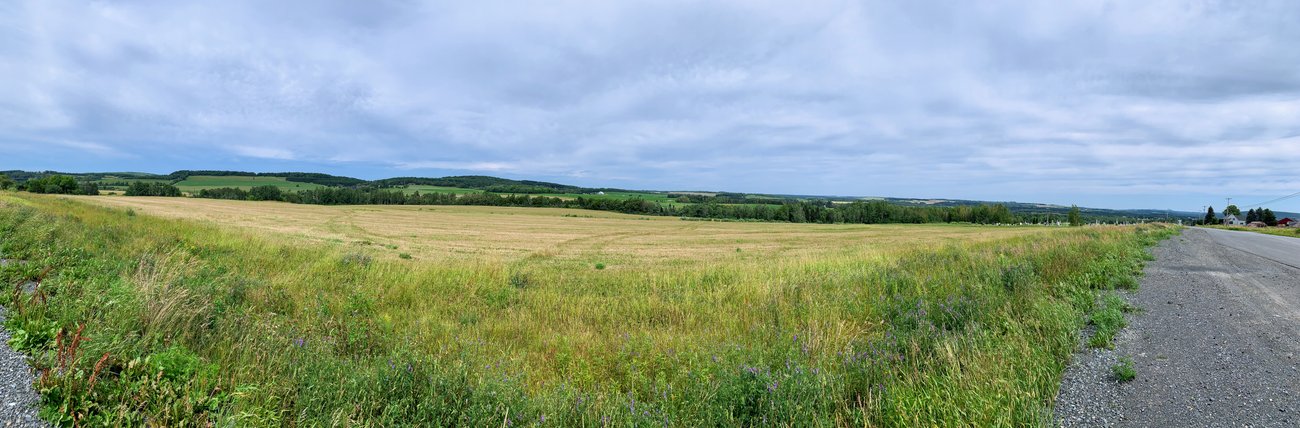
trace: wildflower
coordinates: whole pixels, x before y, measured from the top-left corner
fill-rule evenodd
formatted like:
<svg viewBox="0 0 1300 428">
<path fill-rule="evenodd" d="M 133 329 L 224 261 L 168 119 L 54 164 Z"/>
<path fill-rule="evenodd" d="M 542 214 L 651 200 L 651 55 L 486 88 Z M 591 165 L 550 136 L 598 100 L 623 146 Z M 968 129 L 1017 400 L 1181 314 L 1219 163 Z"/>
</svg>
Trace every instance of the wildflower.
<svg viewBox="0 0 1300 428">
<path fill-rule="evenodd" d="M 768 391 L 771 392 L 775 392 L 779 385 L 779 381 L 774 380 L 768 387 Z"/>
<path fill-rule="evenodd" d="M 294 339 L 294 343 L 297 347 L 302 348 L 305 346 L 305 338 L 298 338 Z"/>
</svg>

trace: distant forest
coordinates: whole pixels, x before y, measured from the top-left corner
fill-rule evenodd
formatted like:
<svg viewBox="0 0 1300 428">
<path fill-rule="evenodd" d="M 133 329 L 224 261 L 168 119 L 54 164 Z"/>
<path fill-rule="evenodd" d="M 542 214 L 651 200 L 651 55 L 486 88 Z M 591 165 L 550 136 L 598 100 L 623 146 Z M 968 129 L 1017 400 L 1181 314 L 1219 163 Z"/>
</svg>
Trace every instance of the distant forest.
<svg viewBox="0 0 1300 428">
<path fill-rule="evenodd" d="M 297 172 L 260 173 L 218 170 L 181 170 L 166 174 L 127 172 L 84 173 L 11 171 L 0 171 L 0 188 L 12 187 L 37 193 L 96 194 L 105 186 L 130 196 L 184 196 L 184 181 L 194 176 L 280 177 L 291 182 L 318 184 L 325 188 L 295 191 L 267 186 L 250 188 L 219 188 L 188 192 L 190 196 L 219 199 L 283 201 L 293 203 L 329 205 L 358 204 L 421 205 L 468 205 L 577 208 L 647 215 L 677 216 L 689 218 L 810 223 L 905 223 L 966 222 L 982 224 L 1100 222 L 1136 222 L 1193 218 L 1160 210 L 1126 210 L 1084 209 L 1025 203 L 886 198 L 869 200 L 853 197 L 770 195 L 699 191 L 665 192 L 627 190 L 614 188 L 590 188 L 533 180 L 516 180 L 490 176 L 404 177 L 370 180 L 319 173 Z M 425 193 L 409 193 L 409 186 L 433 186 L 447 188 Z M 547 195 L 565 194 L 564 199 Z"/>
<path fill-rule="evenodd" d="M 788 201 L 779 205 L 761 204 L 727 204 L 711 201 L 687 204 L 665 204 L 637 198 L 617 199 L 579 197 L 570 199 L 522 194 L 502 195 L 491 193 L 411 193 L 381 189 L 323 188 L 287 192 L 273 186 L 260 186 L 247 190 L 236 188 L 203 189 L 194 196 L 202 198 L 266 201 L 279 201 L 302 204 L 333 205 L 463 205 L 574 208 L 647 215 L 713 219 L 790 222 L 795 223 L 859 223 L 863 224 L 961 222 L 984 224 L 1008 224 L 1018 222 L 1017 217 L 1005 206 L 1000 204 L 951 207 L 906 207 L 879 201 L 860 201 L 848 203 L 836 203 L 829 201 Z"/>
</svg>

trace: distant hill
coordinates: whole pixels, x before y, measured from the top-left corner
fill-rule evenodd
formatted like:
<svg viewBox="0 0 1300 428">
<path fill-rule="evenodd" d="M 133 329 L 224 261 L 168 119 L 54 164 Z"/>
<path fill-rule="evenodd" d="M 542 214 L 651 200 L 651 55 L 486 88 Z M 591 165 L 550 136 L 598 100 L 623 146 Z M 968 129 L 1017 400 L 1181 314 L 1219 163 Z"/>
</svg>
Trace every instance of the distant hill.
<svg viewBox="0 0 1300 428">
<path fill-rule="evenodd" d="M 506 193 L 594 193 L 594 189 L 589 189 L 576 186 L 545 182 L 526 180 L 515 180 L 489 176 L 450 176 L 438 178 L 400 177 L 376 180 L 371 183 L 384 187 L 390 187 L 408 185 L 425 185 L 474 189 Z"/>
<path fill-rule="evenodd" d="M 929 199 L 881 197 L 855 197 L 814 195 L 746 194 L 712 191 L 634 191 L 611 188 L 591 188 L 541 181 L 511 179 L 489 176 L 397 177 L 374 180 L 366 180 L 350 177 L 308 172 L 279 172 L 261 173 L 220 170 L 181 170 L 166 174 L 157 174 L 137 172 L 103 172 L 75 173 L 48 171 L 35 172 L 18 170 L 0 171 L 19 182 L 47 175 L 60 174 L 72 176 L 82 181 L 119 180 L 165 180 L 175 183 L 193 176 L 224 176 L 281 177 L 290 182 L 309 183 L 331 187 L 371 187 L 388 188 L 420 185 L 479 190 L 493 193 L 572 194 L 599 194 L 620 192 L 667 197 L 694 195 L 713 198 L 724 203 L 772 203 L 782 200 L 821 200 L 830 203 L 847 203 L 855 201 L 878 200 L 904 206 L 974 206 L 997 203 L 1007 206 L 1013 213 L 1023 216 L 1065 216 L 1071 207 L 1049 204 L 968 200 L 935 198 Z M 1123 210 L 1080 207 L 1081 213 L 1087 218 L 1110 221 L 1171 218 L 1192 219 L 1202 218 L 1204 213 L 1150 209 L 1129 209 Z M 1279 212 L 1276 217 L 1300 218 L 1300 213 Z"/>
</svg>

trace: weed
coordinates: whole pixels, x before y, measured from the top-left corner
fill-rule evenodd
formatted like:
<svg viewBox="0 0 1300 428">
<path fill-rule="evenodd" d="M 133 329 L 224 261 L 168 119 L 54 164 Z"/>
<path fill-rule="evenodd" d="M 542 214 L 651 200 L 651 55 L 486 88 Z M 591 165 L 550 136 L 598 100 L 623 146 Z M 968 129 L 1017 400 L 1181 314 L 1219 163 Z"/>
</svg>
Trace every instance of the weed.
<svg viewBox="0 0 1300 428">
<path fill-rule="evenodd" d="M 402 259 L 408 259 L 406 260 L 412 259 L 412 258 L 411 254 L 407 253 L 399 253 L 398 257 Z"/>
<path fill-rule="evenodd" d="M 1124 313 L 1130 311 L 1131 307 L 1117 294 L 1112 292 L 1103 295 L 1100 306 L 1096 308 L 1090 317 L 1091 324 L 1095 326 L 1096 330 L 1094 334 L 1089 340 L 1089 346 L 1096 348 L 1109 348 L 1113 346 L 1112 341 L 1114 337 L 1127 323 L 1124 317 Z"/>
<path fill-rule="evenodd" d="M 529 287 L 531 283 L 531 278 L 527 274 L 520 272 L 512 272 L 509 278 L 509 282 L 511 286 L 517 289 L 523 289 Z"/>
<path fill-rule="evenodd" d="M 598 270 L 602 270 L 606 268 L 606 265 L 603 263 L 597 263 L 593 266 Z"/>
<path fill-rule="evenodd" d="M 1131 358 L 1127 356 L 1119 357 L 1119 363 L 1111 367 L 1113 378 L 1118 382 L 1123 383 L 1133 380 L 1136 376 L 1136 372 Z"/>
<path fill-rule="evenodd" d="M 373 260 L 371 256 L 363 253 L 348 253 L 342 257 L 340 261 L 343 266 L 359 266 L 364 267 L 369 265 Z"/>
</svg>

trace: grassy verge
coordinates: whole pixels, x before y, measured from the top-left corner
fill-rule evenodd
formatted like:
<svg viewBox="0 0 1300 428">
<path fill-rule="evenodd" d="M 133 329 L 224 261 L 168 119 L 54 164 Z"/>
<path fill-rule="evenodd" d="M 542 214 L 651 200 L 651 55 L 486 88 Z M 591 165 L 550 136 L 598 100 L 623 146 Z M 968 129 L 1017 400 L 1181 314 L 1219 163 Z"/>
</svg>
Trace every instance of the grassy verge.
<svg viewBox="0 0 1300 428">
<path fill-rule="evenodd" d="M 41 375 L 42 415 L 63 425 L 403 425 L 684 426 L 717 425 L 906 426 L 929 425 L 1019 426 L 1041 424 L 1084 320 L 1095 309 L 1097 292 L 1132 285 L 1151 244 L 1177 231 L 1163 226 L 1075 228 L 975 243 L 951 243 L 884 252 L 691 265 L 678 269 L 628 269 L 565 261 L 488 259 L 419 264 L 419 259 L 378 258 L 348 247 L 310 244 L 237 229 L 100 208 L 58 198 L 0 193 L 0 253 L 30 262 L 0 267 L 0 279 L 10 284 L 41 280 L 35 294 L 9 293 L 14 346 L 32 355 Z"/>
</svg>

